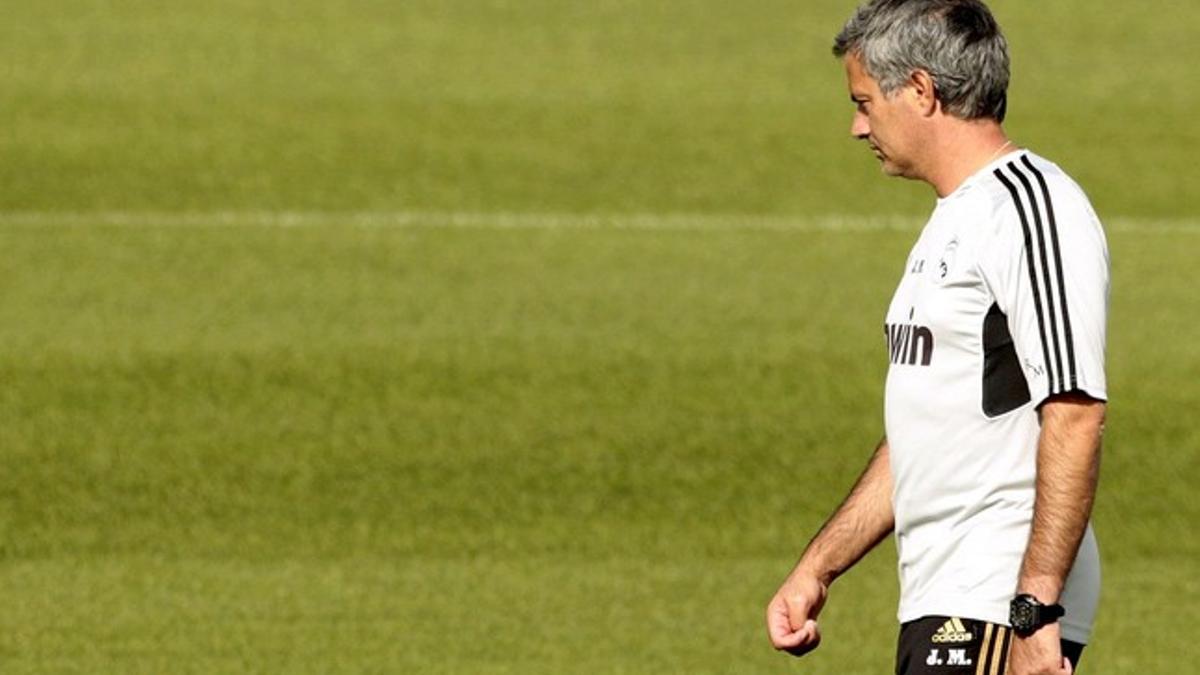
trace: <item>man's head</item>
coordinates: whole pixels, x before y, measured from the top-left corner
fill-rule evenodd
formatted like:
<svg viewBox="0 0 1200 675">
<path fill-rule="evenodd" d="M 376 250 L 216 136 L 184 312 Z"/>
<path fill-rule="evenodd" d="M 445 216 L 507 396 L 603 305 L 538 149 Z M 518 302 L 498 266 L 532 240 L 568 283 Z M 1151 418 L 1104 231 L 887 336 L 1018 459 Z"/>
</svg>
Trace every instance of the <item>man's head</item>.
<svg viewBox="0 0 1200 675">
<path fill-rule="evenodd" d="M 932 147 L 930 135 L 950 122 L 1003 122 L 1010 68 L 1006 42 L 988 8 L 978 0 L 873 0 L 859 7 L 836 38 L 832 53 L 845 61 L 852 99 L 857 107 L 852 134 L 870 143 L 888 174 L 922 178 L 922 163 L 930 159 L 922 155 Z"/>
<path fill-rule="evenodd" d="M 884 94 L 890 95 L 906 84 L 914 71 L 923 70 L 933 78 L 939 103 L 947 113 L 963 119 L 990 118 L 1002 123 L 1005 115 L 1009 68 L 1007 44 L 995 20 L 986 6 L 978 0 L 873 0 L 860 7 L 836 37 L 833 52 L 839 58 L 854 54 L 870 76 L 877 80 Z"/>
</svg>

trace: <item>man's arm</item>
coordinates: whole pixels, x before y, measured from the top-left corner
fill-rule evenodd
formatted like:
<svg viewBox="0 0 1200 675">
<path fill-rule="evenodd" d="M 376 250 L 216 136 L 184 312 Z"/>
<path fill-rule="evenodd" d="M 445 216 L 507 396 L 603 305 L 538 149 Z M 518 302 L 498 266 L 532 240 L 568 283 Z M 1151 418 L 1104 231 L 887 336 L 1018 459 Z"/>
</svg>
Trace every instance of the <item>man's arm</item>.
<svg viewBox="0 0 1200 675">
<path fill-rule="evenodd" d="M 825 601 L 828 589 L 834 580 L 850 568 L 892 531 L 894 520 L 888 443 L 884 438 L 877 447 L 866 468 L 846 498 L 809 544 L 793 570 L 767 607 L 767 627 L 774 648 L 800 656 L 819 646 L 820 636 L 816 619 Z"/>
<path fill-rule="evenodd" d="M 1057 603 L 1066 579 L 1073 565 L 1090 517 L 1098 479 L 1101 443 L 1106 411 L 1105 402 L 1075 393 L 1053 397 L 1041 407 L 1041 429 L 1038 448 L 1036 494 L 1032 530 L 1019 577 L 1018 592 L 1031 594 L 1047 605 Z M 1011 668 L 1013 674 L 1070 672 L 1064 668 L 1059 642 L 1061 634 L 1059 623 L 1046 625 L 1028 638 L 1014 640 Z"/>
</svg>

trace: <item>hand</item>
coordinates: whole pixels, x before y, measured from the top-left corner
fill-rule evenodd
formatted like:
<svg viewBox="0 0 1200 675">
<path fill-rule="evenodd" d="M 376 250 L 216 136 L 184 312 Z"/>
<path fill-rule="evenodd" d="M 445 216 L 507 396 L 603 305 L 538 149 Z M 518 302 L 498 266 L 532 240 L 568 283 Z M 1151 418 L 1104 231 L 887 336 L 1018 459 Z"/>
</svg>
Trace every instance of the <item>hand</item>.
<svg viewBox="0 0 1200 675">
<path fill-rule="evenodd" d="M 1061 630 L 1059 624 L 1053 623 L 1044 626 L 1028 637 L 1014 636 L 1007 669 L 1008 675 L 1071 675 L 1072 669 L 1069 661 L 1061 653 Z"/>
<path fill-rule="evenodd" d="M 769 603 L 767 610 L 767 626 L 770 639 L 776 649 L 800 657 L 819 646 L 821 638 L 816 619 L 826 600 L 827 587 L 815 577 L 796 571 L 787 579 Z"/>
</svg>

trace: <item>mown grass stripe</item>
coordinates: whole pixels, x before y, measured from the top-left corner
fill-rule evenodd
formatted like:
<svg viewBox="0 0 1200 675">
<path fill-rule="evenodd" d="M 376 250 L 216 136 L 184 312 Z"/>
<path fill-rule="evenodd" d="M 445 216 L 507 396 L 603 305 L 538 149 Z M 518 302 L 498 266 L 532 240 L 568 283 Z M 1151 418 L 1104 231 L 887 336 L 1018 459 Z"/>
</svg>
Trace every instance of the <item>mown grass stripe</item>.
<svg viewBox="0 0 1200 675">
<path fill-rule="evenodd" d="M 909 231 L 918 229 L 923 222 L 919 218 L 900 215 L 879 216 L 827 215 L 809 217 L 742 214 L 709 215 L 670 213 L 597 214 L 579 213 L 411 211 L 362 212 L 281 211 L 144 212 L 138 211 L 61 212 L 29 211 L 25 212 L 0 212 L 0 227 L 101 225 L 127 227 L 306 227 L 340 225 L 367 227 L 426 227 L 512 229 L 597 229 L 664 230 L 759 230 L 840 232 Z M 1174 233 L 1200 233 L 1200 219 L 1160 219 L 1114 218 L 1106 221 L 1106 229 L 1117 232 Z"/>
</svg>

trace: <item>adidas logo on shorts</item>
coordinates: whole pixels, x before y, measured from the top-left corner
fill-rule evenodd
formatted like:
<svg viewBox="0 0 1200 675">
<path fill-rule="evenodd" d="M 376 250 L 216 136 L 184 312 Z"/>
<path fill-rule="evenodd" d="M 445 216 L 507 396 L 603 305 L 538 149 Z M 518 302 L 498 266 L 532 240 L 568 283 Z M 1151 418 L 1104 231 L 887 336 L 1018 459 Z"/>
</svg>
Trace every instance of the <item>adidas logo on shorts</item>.
<svg viewBox="0 0 1200 675">
<path fill-rule="evenodd" d="M 962 622 L 959 618 L 951 618 L 944 623 L 932 637 L 932 642 L 936 644 L 953 643 L 963 643 L 971 641 L 975 636 L 967 630 Z"/>
</svg>

